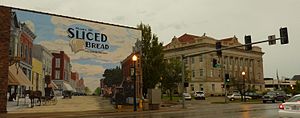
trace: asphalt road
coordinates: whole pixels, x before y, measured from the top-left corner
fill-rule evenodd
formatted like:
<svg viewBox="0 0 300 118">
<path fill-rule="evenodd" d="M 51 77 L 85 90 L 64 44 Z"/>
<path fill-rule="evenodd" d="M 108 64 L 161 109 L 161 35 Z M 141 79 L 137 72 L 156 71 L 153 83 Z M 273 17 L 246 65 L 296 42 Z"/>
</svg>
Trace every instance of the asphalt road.
<svg viewBox="0 0 300 118">
<path fill-rule="evenodd" d="M 278 113 L 277 104 L 215 104 L 217 105 L 212 104 L 210 105 L 203 106 L 191 108 L 179 111 L 161 112 L 154 112 L 132 113 L 122 113 L 107 115 L 109 116 L 98 114 L 100 115 L 94 115 L 82 116 L 80 117 L 87 118 L 276 118 L 278 117 Z"/>
</svg>

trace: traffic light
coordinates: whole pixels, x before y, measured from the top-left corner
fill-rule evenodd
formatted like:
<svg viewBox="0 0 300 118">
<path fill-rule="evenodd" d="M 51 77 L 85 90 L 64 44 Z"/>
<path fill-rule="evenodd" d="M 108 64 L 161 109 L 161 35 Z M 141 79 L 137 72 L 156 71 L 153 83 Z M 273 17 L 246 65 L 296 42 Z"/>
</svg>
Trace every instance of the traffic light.
<svg viewBox="0 0 300 118">
<path fill-rule="evenodd" d="M 280 36 L 281 44 L 288 44 L 289 43 L 288 38 L 288 32 L 286 27 L 282 28 L 280 28 Z"/>
<path fill-rule="evenodd" d="M 216 68 L 217 66 L 217 60 L 215 59 L 213 59 L 213 67 Z"/>
<path fill-rule="evenodd" d="M 230 82 L 229 74 L 225 74 L 225 82 Z"/>
<path fill-rule="evenodd" d="M 216 43 L 217 56 L 221 57 L 222 55 L 222 51 L 220 50 L 222 47 L 221 42 L 219 41 L 217 42 Z"/>
<path fill-rule="evenodd" d="M 246 35 L 244 38 L 246 46 L 245 44 L 245 50 L 247 51 L 252 50 L 251 37 L 251 35 Z M 250 45 L 247 45 L 248 44 Z"/>
<path fill-rule="evenodd" d="M 276 40 L 275 35 L 270 35 L 269 37 L 268 35 L 269 45 L 273 45 L 276 44 Z"/>
</svg>

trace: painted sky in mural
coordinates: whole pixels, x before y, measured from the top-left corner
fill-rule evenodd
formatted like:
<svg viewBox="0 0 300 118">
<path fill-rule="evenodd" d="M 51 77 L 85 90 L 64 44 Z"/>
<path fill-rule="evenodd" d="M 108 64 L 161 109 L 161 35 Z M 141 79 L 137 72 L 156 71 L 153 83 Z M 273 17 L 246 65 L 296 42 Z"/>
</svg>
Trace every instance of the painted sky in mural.
<svg viewBox="0 0 300 118">
<path fill-rule="evenodd" d="M 18 10 L 13 10 L 16 12 L 18 20 L 23 23 L 26 23 L 28 27 L 32 30 L 37 37 L 34 40 L 34 44 L 40 44 L 52 51 L 63 51 L 69 56 L 71 60 L 72 70 L 78 72 L 85 80 L 86 85 L 90 87 L 93 91 L 99 84 L 99 80 L 102 76 L 105 69 L 120 66 L 120 62 L 126 58 L 132 51 L 132 47 L 137 39 L 140 39 L 141 35 L 140 31 L 132 28 L 124 27 L 117 26 L 100 23 L 91 22 L 68 18 L 55 16 L 50 15 Z"/>
</svg>

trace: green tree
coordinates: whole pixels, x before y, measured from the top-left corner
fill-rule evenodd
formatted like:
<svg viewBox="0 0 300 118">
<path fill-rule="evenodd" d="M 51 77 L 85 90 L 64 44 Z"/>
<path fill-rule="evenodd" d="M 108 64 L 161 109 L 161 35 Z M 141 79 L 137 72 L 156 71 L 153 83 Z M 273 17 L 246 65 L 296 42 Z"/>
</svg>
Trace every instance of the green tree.
<svg viewBox="0 0 300 118">
<path fill-rule="evenodd" d="M 108 87 L 117 86 L 121 84 L 123 80 L 122 77 L 122 72 L 121 68 L 117 66 L 116 68 L 111 69 L 107 69 L 105 70 L 103 75 L 104 79 L 104 84 L 108 86 Z"/>
<path fill-rule="evenodd" d="M 143 93 L 144 97 L 146 97 L 147 91 L 147 89 L 153 89 L 158 83 L 159 82 L 163 72 L 164 67 L 163 57 L 164 59 L 163 55 L 162 50 L 163 52 L 163 44 L 159 42 L 158 41 L 158 37 L 154 34 L 152 34 L 151 29 L 151 27 L 142 23 L 136 27 L 142 31 L 142 41 L 141 39 L 142 45 L 142 56 L 141 56 L 143 79 Z"/>
<path fill-rule="evenodd" d="M 91 94 L 91 90 L 87 87 L 84 88 L 86 94 Z"/>
<path fill-rule="evenodd" d="M 296 84 L 294 88 L 295 93 L 293 94 L 300 94 L 300 83 L 297 79 Z"/>
<path fill-rule="evenodd" d="M 101 94 L 101 90 L 100 87 L 97 87 L 94 92 L 95 95 L 99 96 Z"/>
<path fill-rule="evenodd" d="M 182 65 L 181 61 L 180 61 L 176 59 L 171 59 L 170 61 L 165 63 L 165 68 L 164 73 L 162 77 L 163 77 L 161 81 L 162 87 L 162 89 L 168 91 L 170 100 L 172 100 L 173 92 L 174 89 L 176 89 L 181 81 L 182 76 L 180 74 L 182 71 Z"/>
</svg>

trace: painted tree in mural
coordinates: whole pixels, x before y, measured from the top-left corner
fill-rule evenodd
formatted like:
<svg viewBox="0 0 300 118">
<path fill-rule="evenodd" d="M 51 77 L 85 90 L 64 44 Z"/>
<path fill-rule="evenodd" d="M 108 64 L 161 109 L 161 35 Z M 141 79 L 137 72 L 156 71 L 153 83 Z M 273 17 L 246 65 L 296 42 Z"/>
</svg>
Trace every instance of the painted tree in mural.
<svg viewBox="0 0 300 118">
<path fill-rule="evenodd" d="M 101 89 L 102 88 L 98 87 L 94 90 L 94 94 L 98 96 L 101 94 Z"/>
<path fill-rule="evenodd" d="M 109 87 L 111 87 L 115 85 L 115 86 L 119 86 L 122 82 L 123 78 L 122 80 L 122 72 L 121 68 L 117 66 L 116 68 L 111 69 L 107 69 L 105 70 L 103 75 L 104 79 L 104 84 L 108 86 Z"/>
<path fill-rule="evenodd" d="M 142 62 L 143 82 L 143 94 L 145 98 L 147 94 L 147 89 L 150 89 L 155 88 L 156 84 L 159 82 L 161 77 L 162 77 L 163 72 L 162 70 L 164 69 L 163 55 L 162 50 L 163 52 L 163 44 L 159 42 L 158 41 L 158 37 L 154 34 L 152 34 L 150 26 L 141 23 L 136 27 L 142 31 L 142 57 L 141 62 Z"/>
</svg>

